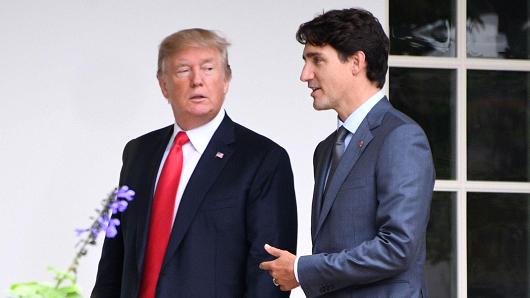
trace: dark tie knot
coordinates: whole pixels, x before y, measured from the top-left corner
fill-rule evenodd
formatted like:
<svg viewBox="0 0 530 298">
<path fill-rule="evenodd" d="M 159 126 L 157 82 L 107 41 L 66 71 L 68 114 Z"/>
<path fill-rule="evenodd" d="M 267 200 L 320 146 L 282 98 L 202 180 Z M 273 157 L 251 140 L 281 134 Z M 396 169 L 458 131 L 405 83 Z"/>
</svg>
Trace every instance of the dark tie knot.
<svg viewBox="0 0 530 298">
<path fill-rule="evenodd" d="M 340 144 L 341 145 L 343 144 L 348 133 L 348 130 L 342 126 L 338 129 L 337 133 L 336 144 Z"/>
</svg>

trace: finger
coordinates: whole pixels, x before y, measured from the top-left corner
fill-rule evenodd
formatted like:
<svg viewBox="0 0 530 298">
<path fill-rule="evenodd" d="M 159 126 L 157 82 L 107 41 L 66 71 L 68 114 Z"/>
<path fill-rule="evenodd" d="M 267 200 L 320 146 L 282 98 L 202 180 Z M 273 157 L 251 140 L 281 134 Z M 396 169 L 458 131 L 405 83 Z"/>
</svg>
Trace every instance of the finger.
<svg viewBox="0 0 530 298">
<path fill-rule="evenodd" d="M 260 263 L 259 267 L 260 269 L 270 271 L 272 268 L 272 264 L 270 264 L 274 261 L 267 261 L 269 262 L 264 262 Z"/>
<path fill-rule="evenodd" d="M 264 248 L 269 254 L 273 256 L 278 257 L 282 254 L 283 250 L 273 247 L 267 244 L 265 244 Z"/>
<path fill-rule="evenodd" d="M 291 285 L 280 285 L 280 290 L 283 291 L 290 291 L 294 289 L 295 288 Z"/>
<path fill-rule="evenodd" d="M 283 291 L 287 291 L 292 290 L 290 288 L 284 285 L 280 285 L 280 290 Z"/>
</svg>

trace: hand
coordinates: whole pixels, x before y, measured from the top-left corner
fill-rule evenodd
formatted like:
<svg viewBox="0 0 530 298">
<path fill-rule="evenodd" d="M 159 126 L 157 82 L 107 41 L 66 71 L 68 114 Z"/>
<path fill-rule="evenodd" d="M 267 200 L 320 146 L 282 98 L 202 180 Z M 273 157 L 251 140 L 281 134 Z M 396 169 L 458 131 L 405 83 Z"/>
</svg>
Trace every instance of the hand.
<svg viewBox="0 0 530 298">
<path fill-rule="evenodd" d="M 294 274 L 294 265 L 296 256 L 285 250 L 278 249 L 267 244 L 265 244 L 264 249 L 271 255 L 278 258 L 272 261 L 262 262 L 258 267 L 263 270 L 267 270 L 273 279 L 279 284 L 280 290 L 284 291 L 288 291 L 295 288 L 299 286 Z"/>
</svg>

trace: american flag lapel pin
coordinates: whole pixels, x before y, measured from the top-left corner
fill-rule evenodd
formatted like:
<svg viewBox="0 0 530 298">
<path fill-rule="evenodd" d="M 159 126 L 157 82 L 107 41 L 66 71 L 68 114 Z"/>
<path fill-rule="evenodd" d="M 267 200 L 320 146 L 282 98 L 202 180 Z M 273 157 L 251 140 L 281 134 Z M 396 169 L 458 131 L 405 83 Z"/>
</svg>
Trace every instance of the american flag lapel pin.
<svg viewBox="0 0 530 298">
<path fill-rule="evenodd" d="M 220 152 L 217 152 L 215 156 L 217 158 L 222 159 L 224 157 L 224 153 Z"/>
<path fill-rule="evenodd" d="M 358 143 L 359 148 L 362 148 L 364 144 L 364 141 L 362 140 L 361 139 Z"/>
</svg>

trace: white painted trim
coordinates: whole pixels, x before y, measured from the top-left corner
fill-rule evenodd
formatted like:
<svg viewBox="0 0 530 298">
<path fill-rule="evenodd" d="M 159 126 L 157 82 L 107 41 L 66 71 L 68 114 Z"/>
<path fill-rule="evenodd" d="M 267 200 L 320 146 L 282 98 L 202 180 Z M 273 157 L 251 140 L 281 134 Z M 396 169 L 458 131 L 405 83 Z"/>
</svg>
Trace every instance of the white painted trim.
<svg viewBox="0 0 530 298">
<path fill-rule="evenodd" d="M 400 67 L 423 68 L 433 68 L 454 69 L 458 67 L 459 65 L 458 61 L 453 57 L 452 58 L 446 57 L 439 57 L 417 56 L 405 56 L 391 55 L 389 58 L 389 65 L 392 67 Z"/>
<path fill-rule="evenodd" d="M 384 22 L 382 25 L 388 37 L 389 39 L 390 37 L 390 33 L 389 24 L 390 24 L 389 17 L 389 0 L 385 1 L 385 9 Z M 386 82 L 382 89 L 388 97 L 390 100 L 389 83 L 389 69 L 388 67 L 386 74 Z M 389 57 L 388 65 L 390 66 L 390 59 Z"/>
<path fill-rule="evenodd" d="M 457 122 L 456 126 L 457 148 L 457 180 L 462 186 L 467 179 L 467 131 L 466 127 L 467 117 L 467 102 L 466 98 L 467 88 L 467 74 L 465 66 L 466 56 L 466 22 L 467 14 L 466 5 L 466 0 L 457 1 L 457 6 L 456 20 L 457 34 L 456 43 L 457 49 L 457 54 L 456 61 L 458 66 L 457 71 L 457 104 Z M 467 298 L 467 195 L 466 191 L 461 188 L 457 192 L 457 216 L 456 220 L 457 240 L 456 246 L 457 264 L 457 298 Z"/>
<path fill-rule="evenodd" d="M 391 55 L 389 58 L 389 65 L 392 67 L 428 68 L 453 69 L 459 68 L 502 71 L 530 71 L 530 60 L 495 59 L 466 58 L 444 57 L 412 56 L 405 56 Z"/>
<path fill-rule="evenodd" d="M 466 65 L 468 69 L 482 69 L 487 70 L 510 71 L 524 71 L 526 72 L 530 71 L 530 60 L 501 59 L 489 59 L 468 58 L 466 61 Z"/>
<path fill-rule="evenodd" d="M 495 193 L 530 193 L 530 183 L 524 182 L 509 182 L 487 181 L 473 181 L 461 182 L 454 180 L 437 180 L 435 184 L 435 191 L 452 192 L 462 191 L 465 192 L 472 192 Z"/>
<path fill-rule="evenodd" d="M 456 247 L 457 275 L 456 279 L 457 295 L 458 298 L 467 298 L 467 219 L 467 209 L 466 192 L 458 191 L 456 199 L 456 215 L 457 219 L 456 236 Z"/>
</svg>

